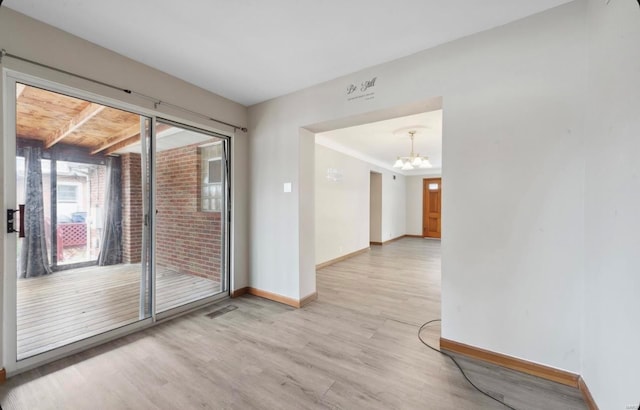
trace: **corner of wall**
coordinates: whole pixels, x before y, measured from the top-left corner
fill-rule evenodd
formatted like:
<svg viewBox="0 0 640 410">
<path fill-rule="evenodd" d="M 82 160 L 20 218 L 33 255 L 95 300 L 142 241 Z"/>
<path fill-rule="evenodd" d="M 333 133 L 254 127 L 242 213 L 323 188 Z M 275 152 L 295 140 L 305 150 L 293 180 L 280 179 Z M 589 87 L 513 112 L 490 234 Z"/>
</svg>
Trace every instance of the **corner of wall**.
<svg viewBox="0 0 640 410">
<path fill-rule="evenodd" d="M 315 157 L 315 134 L 305 129 L 301 128 L 299 132 L 299 158 L 305 159 L 299 163 L 299 183 L 298 202 L 299 206 L 298 223 L 299 235 L 298 233 L 299 247 L 299 292 L 298 299 L 300 300 L 314 294 L 316 290 L 315 247 L 315 243 L 316 239 L 315 234 L 315 169 L 314 165 Z M 308 162 L 310 158 L 311 163 Z"/>
</svg>

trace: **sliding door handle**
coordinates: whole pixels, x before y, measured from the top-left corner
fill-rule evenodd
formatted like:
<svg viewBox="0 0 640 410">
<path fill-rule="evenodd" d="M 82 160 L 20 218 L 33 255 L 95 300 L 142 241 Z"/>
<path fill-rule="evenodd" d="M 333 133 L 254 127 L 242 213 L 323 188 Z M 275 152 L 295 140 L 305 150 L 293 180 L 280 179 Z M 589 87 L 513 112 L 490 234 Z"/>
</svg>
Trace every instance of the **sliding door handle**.
<svg viewBox="0 0 640 410">
<path fill-rule="evenodd" d="M 18 236 L 21 238 L 25 237 L 24 221 L 25 209 L 25 204 L 20 204 L 18 210 L 10 209 L 7 210 L 7 232 L 10 233 L 18 232 Z M 19 212 L 19 230 L 15 230 L 15 214 Z"/>
<path fill-rule="evenodd" d="M 19 230 L 18 234 L 19 238 L 24 238 L 25 236 L 25 204 L 19 204 Z"/>
</svg>

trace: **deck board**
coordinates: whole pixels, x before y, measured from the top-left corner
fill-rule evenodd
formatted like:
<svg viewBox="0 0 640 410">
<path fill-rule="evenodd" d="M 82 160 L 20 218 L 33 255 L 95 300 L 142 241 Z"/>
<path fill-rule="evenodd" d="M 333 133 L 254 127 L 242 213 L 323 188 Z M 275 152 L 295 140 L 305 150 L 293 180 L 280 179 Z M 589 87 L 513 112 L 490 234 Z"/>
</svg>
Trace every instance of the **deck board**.
<svg viewBox="0 0 640 410">
<path fill-rule="evenodd" d="M 135 263 L 101 267 L 95 266 L 58 272 L 43 277 L 24 279 L 19 279 L 17 285 L 17 343 L 19 360 L 98 334 L 135 322 L 139 320 L 140 265 Z M 219 293 L 221 289 L 220 282 L 210 279 L 159 269 L 157 276 L 157 290 L 156 303 L 159 312 Z"/>
</svg>

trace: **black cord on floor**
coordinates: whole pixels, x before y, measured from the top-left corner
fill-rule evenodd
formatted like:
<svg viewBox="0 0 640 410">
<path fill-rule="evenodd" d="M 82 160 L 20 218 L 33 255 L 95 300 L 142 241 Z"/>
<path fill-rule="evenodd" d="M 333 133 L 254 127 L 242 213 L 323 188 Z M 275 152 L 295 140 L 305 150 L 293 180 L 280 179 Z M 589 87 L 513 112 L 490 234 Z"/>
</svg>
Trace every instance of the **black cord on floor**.
<svg viewBox="0 0 640 410">
<path fill-rule="evenodd" d="M 430 345 L 422 339 L 421 334 L 422 330 L 427 326 L 432 323 L 437 322 L 441 322 L 441 319 L 435 319 L 429 321 L 425 323 L 419 328 L 418 333 L 418 337 L 421 342 L 426 346 L 432 350 L 437 352 L 447 357 L 452 360 L 468 383 L 472 386 L 479 392 L 488 397 L 499 403 L 512 410 L 517 410 L 517 409 L 494 397 L 481 389 L 472 382 L 466 374 L 462 368 L 453 356 L 434 347 Z"/>
</svg>

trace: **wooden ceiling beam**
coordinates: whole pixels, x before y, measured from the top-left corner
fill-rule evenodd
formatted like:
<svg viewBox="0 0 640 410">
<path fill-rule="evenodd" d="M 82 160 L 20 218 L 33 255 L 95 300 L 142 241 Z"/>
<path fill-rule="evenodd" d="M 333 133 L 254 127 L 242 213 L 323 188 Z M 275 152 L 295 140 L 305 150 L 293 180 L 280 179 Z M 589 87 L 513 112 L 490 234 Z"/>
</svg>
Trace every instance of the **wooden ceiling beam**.
<svg viewBox="0 0 640 410">
<path fill-rule="evenodd" d="M 140 135 L 137 135 L 125 140 L 113 145 L 104 151 L 104 155 L 110 155 L 119 150 L 126 147 L 139 142 L 140 141 L 139 136 Z"/>
<path fill-rule="evenodd" d="M 138 123 L 122 130 L 109 139 L 101 146 L 95 149 L 91 153 L 91 155 L 94 155 L 124 141 L 128 140 L 131 138 L 140 134 L 140 124 Z"/>
<path fill-rule="evenodd" d="M 105 155 L 109 155 L 123 148 L 127 147 L 140 141 L 139 134 L 137 134 L 130 138 L 113 145 L 106 150 L 103 154 Z M 158 123 L 156 126 L 156 133 L 158 134 L 165 130 L 169 129 L 173 127 L 172 125 Z"/>
<path fill-rule="evenodd" d="M 93 103 L 89 103 L 88 105 L 72 118 L 62 127 L 54 132 L 46 138 L 44 143 L 45 149 L 48 149 L 75 131 L 96 115 L 106 108 L 105 106 Z"/>
</svg>

